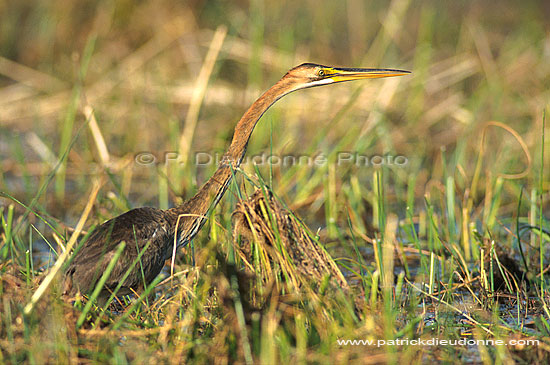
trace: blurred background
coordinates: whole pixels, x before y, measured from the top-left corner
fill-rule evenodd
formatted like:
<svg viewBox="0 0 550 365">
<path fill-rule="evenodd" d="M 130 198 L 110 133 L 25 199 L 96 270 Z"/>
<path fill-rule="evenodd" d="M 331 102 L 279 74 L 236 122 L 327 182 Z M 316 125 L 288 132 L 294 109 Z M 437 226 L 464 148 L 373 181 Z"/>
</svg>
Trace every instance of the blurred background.
<svg viewBox="0 0 550 365">
<path fill-rule="evenodd" d="M 0 297 L 2 301 L 0 359 L 15 363 L 43 358 L 50 362 L 150 362 L 152 357 L 170 362 L 254 363 L 296 362 L 343 363 L 357 358 L 374 362 L 425 363 L 428 358 L 477 363 L 507 362 L 548 363 L 548 291 L 550 211 L 550 122 L 543 119 L 550 99 L 550 1 L 345 0 L 341 1 L 99 0 L 0 0 Z M 75 329 L 75 314 L 95 318 L 79 302 L 69 308 L 61 303 L 54 284 L 31 316 L 22 315 L 22 303 L 28 303 L 44 272 L 63 248 L 81 216 L 88 216 L 83 230 L 139 206 L 171 207 L 192 196 L 216 168 L 216 164 L 196 165 L 195 153 L 221 155 L 230 142 L 235 124 L 253 101 L 293 67 L 306 61 L 333 66 L 395 68 L 413 71 L 409 76 L 360 81 L 302 90 L 280 100 L 262 117 L 249 142 L 248 157 L 260 156 L 261 164 L 243 163 L 232 185 L 200 233 L 175 261 L 176 279 L 160 289 L 157 303 L 115 313 L 92 328 Z M 299 297 L 275 294 L 272 287 L 244 293 L 242 297 L 271 303 L 260 312 L 251 312 L 249 353 L 241 303 L 234 287 L 236 276 L 219 253 L 234 258 L 231 217 L 239 196 L 247 197 L 263 180 L 305 224 L 337 263 L 355 291 L 345 306 L 325 299 L 326 280 L 319 284 L 323 296 Z M 435 346 L 341 347 L 336 338 L 484 338 L 489 334 L 497 339 L 531 336 L 541 339 L 541 346 Z M 329 162 L 319 165 L 265 163 L 264 155 L 323 157 Z M 495 282 L 504 269 L 513 273 L 520 285 L 526 276 L 531 283 L 497 296 Z M 340 152 L 366 157 L 401 158 L 398 164 L 337 163 Z M 357 320 L 358 309 L 357 302 L 365 302 L 364 319 Z M 254 258 L 256 273 L 264 272 Z M 93 202 L 91 214 L 84 207 Z"/>
<path fill-rule="evenodd" d="M 191 156 L 194 151 L 222 152 L 229 143 L 235 123 L 255 99 L 297 63 L 312 62 L 336 66 L 401 68 L 413 71 L 411 76 L 311 89 L 290 95 L 276 104 L 264 117 L 252 136 L 248 154 L 270 153 L 282 155 L 326 155 L 331 162 L 339 151 L 350 151 L 369 156 L 406 156 L 406 166 L 387 166 L 382 177 L 371 167 L 330 164 L 320 167 L 259 166 L 259 171 L 281 197 L 312 224 L 347 227 L 348 212 L 357 228 L 376 224 L 376 178 L 383 178 L 387 204 L 401 218 L 407 206 L 419 215 L 426 195 L 443 201 L 450 177 L 457 197 L 456 218 L 461 216 L 459 203 L 474 197 L 473 208 L 483 209 L 483 196 L 496 188 L 502 189 L 501 215 L 514 211 L 520 186 L 536 187 L 540 178 L 542 117 L 550 95 L 550 6 L 548 1 L 450 1 L 262 1 L 107 1 L 75 0 L 53 1 L 0 1 L 0 190 L 28 204 L 43 185 L 46 190 L 38 196 L 37 210 L 73 225 L 87 201 L 93 178 L 104 177 L 107 183 L 100 192 L 94 218 L 98 223 L 132 207 L 150 205 L 165 208 L 191 196 L 216 166 L 197 167 L 192 163 L 165 162 L 163 156 L 174 151 Z M 136 154 L 150 152 L 157 163 L 137 164 Z M 470 191 L 476 163 L 480 161 L 482 180 Z M 510 130 L 495 126 L 484 129 L 489 120 L 504 123 Z M 520 180 L 502 180 L 502 174 L 520 174 Z M 253 164 L 245 164 L 242 170 L 255 175 Z M 550 169 L 546 169 L 544 181 L 547 192 Z M 224 204 L 235 200 L 231 193 Z"/>
</svg>

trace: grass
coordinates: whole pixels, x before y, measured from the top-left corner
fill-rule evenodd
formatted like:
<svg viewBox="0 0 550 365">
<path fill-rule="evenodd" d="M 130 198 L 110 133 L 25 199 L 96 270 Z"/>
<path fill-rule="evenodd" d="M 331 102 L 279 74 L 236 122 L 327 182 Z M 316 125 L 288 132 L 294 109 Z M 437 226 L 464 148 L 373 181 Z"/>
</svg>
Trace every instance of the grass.
<svg viewBox="0 0 550 365">
<path fill-rule="evenodd" d="M 402 1 L 365 3 L 359 1 L 279 4 L 258 0 L 240 4 L 213 1 L 202 4 L 164 2 L 114 3 L 70 1 L 62 3 L 9 2 L 0 8 L 0 362 L 195 362 L 237 363 L 319 362 L 495 362 L 546 363 L 550 357 L 549 265 L 550 215 L 548 125 L 545 117 L 550 85 L 549 41 L 545 2 L 482 4 L 475 2 Z M 267 155 L 318 157 L 328 162 L 317 165 L 244 164 L 232 186 L 193 243 L 176 257 L 173 277 L 160 276 L 149 288 L 157 297 L 119 298 L 118 310 L 108 310 L 84 301 L 70 305 L 60 299 L 61 283 L 52 263 L 68 248 L 78 247 L 92 227 L 133 207 L 149 205 L 166 208 L 190 197 L 215 169 L 215 164 L 196 167 L 193 152 L 222 152 L 228 144 L 235 123 L 252 101 L 293 65 L 306 61 L 348 66 L 394 67 L 413 70 L 412 77 L 350 83 L 295 93 L 278 102 L 261 120 L 249 144 L 248 157 Z M 308 227 L 341 267 L 353 288 L 353 296 L 310 287 L 295 293 L 283 286 L 285 272 L 258 252 L 252 263 L 256 274 L 272 273 L 284 292 L 276 294 L 265 279 L 243 290 L 244 264 L 234 250 L 230 216 L 240 196 L 250 196 L 255 186 L 266 188 L 264 181 Z M 407 158 L 403 165 L 365 166 L 358 157 L 338 164 L 342 152 L 355 156 Z M 510 345 L 480 343 L 476 346 L 398 343 L 405 340 L 501 340 Z M 340 340 L 385 340 L 386 346 L 341 345 Z M 190 156 L 186 165 L 170 157 L 174 150 Z M 539 340 L 538 344 L 510 344 L 511 340 Z M 135 159 L 149 152 L 156 164 Z"/>
</svg>

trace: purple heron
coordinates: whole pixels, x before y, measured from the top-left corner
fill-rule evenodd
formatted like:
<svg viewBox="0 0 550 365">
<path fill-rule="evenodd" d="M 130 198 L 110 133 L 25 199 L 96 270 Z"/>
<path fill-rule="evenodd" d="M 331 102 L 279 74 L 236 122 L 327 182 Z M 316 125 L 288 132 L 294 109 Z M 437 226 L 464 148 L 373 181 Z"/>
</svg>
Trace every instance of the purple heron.
<svg viewBox="0 0 550 365">
<path fill-rule="evenodd" d="M 65 274 L 64 287 L 64 294 L 72 296 L 79 292 L 86 294 L 93 289 L 112 258 L 119 243 L 123 241 L 127 243 L 104 286 L 104 290 L 111 290 L 118 285 L 140 252 L 148 245 L 140 258 L 141 263 L 135 266 L 126 277 L 122 286 L 126 289 L 140 290 L 157 276 L 172 253 L 174 245 L 179 248 L 188 244 L 202 227 L 208 214 L 216 205 L 225 192 L 232 178 L 233 170 L 239 166 L 245 154 L 248 142 L 258 121 L 268 108 L 279 99 L 292 92 L 302 89 L 354 80 L 389 77 L 407 75 L 409 71 L 392 69 L 356 68 L 338 68 L 309 63 L 305 63 L 291 69 L 276 83 L 253 103 L 236 125 L 232 141 L 213 176 L 209 178 L 192 198 L 180 205 L 170 209 L 162 210 L 149 207 L 136 208 L 109 220 L 97 227 L 74 257 Z"/>
</svg>

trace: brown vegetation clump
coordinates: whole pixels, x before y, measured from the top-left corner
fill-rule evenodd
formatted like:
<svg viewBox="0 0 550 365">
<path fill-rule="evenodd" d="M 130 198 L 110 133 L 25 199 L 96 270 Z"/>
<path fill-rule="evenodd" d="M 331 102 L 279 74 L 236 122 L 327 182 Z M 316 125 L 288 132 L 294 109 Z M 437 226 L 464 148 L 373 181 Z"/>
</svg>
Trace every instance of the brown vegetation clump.
<svg viewBox="0 0 550 365">
<path fill-rule="evenodd" d="M 289 210 L 276 200 L 271 192 L 267 190 L 257 189 L 247 200 L 243 200 L 238 203 L 232 216 L 233 226 L 233 236 L 240 255 L 248 268 L 253 270 L 253 262 L 258 259 L 264 272 L 269 273 L 272 266 L 280 268 L 284 273 L 283 277 L 298 289 L 306 285 L 317 292 L 324 283 L 334 288 L 339 288 L 346 292 L 349 291 L 349 286 L 342 273 L 331 257 L 301 221 Z M 241 238 L 241 243 L 236 242 Z"/>
</svg>

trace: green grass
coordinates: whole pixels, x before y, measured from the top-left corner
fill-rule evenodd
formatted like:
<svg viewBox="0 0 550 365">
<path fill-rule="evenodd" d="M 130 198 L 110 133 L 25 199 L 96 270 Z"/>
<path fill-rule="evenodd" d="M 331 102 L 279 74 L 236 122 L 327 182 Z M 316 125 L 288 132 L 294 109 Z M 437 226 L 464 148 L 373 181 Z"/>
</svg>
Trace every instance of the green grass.
<svg viewBox="0 0 550 365">
<path fill-rule="evenodd" d="M 550 263 L 550 181 L 548 124 L 545 117 L 549 98 L 550 74 L 547 8 L 543 0 L 516 5 L 512 0 L 493 5 L 471 1 L 453 3 L 434 1 L 278 3 L 255 0 L 247 4 L 213 1 L 193 5 L 176 2 L 107 3 L 71 0 L 63 3 L 11 2 L 0 6 L 0 305 L 0 362 L 169 362 L 344 363 L 348 361 L 396 362 L 455 361 L 546 363 L 550 357 L 549 267 Z M 350 83 L 297 92 L 284 98 L 266 113 L 249 142 L 248 156 L 264 154 L 325 157 L 328 162 L 319 166 L 245 165 L 197 238 L 176 258 L 173 279 L 159 278 L 148 290 L 158 291 L 153 301 L 146 291 L 140 298 L 125 301 L 118 312 L 85 301 L 70 305 L 60 300 L 61 282 L 55 279 L 27 316 L 24 311 L 48 271 L 44 271 L 45 252 L 57 260 L 88 203 L 94 206 L 84 225 L 86 230 L 133 207 L 148 205 L 165 208 L 190 197 L 215 169 L 215 165 L 199 167 L 163 158 L 177 149 L 194 87 L 215 30 L 222 24 L 229 30 L 207 84 L 191 151 L 222 152 L 228 144 L 236 121 L 257 96 L 297 63 L 310 62 L 348 66 L 396 67 L 413 70 L 411 77 Z M 291 298 L 277 295 L 262 303 L 269 286 L 260 280 L 246 293 L 238 285 L 244 264 L 234 252 L 230 214 L 239 198 L 266 184 L 309 228 L 346 273 L 355 293 L 351 296 L 306 290 Z M 337 340 L 396 340 L 433 338 L 455 340 L 540 340 L 539 345 L 421 346 L 394 344 L 380 347 L 340 345 Z M 408 163 L 402 166 L 359 166 L 352 162 L 337 164 L 340 151 L 366 156 L 405 156 Z M 83 111 L 87 103 L 93 108 L 101 136 L 97 135 Z M 158 164 L 139 164 L 134 157 L 143 151 L 155 154 Z M 268 272 L 259 249 L 253 263 L 258 277 Z M 107 164 L 98 146 L 102 135 L 110 158 Z M 507 274 L 515 264 L 525 280 Z M 96 180 L 104 182 L 95 198 L 91 192 Z M 278 284 L 285 274 L 272 263 Z M 260 310 L 247 312 L 248 304 L 263 304 Z"/>
</svg>

